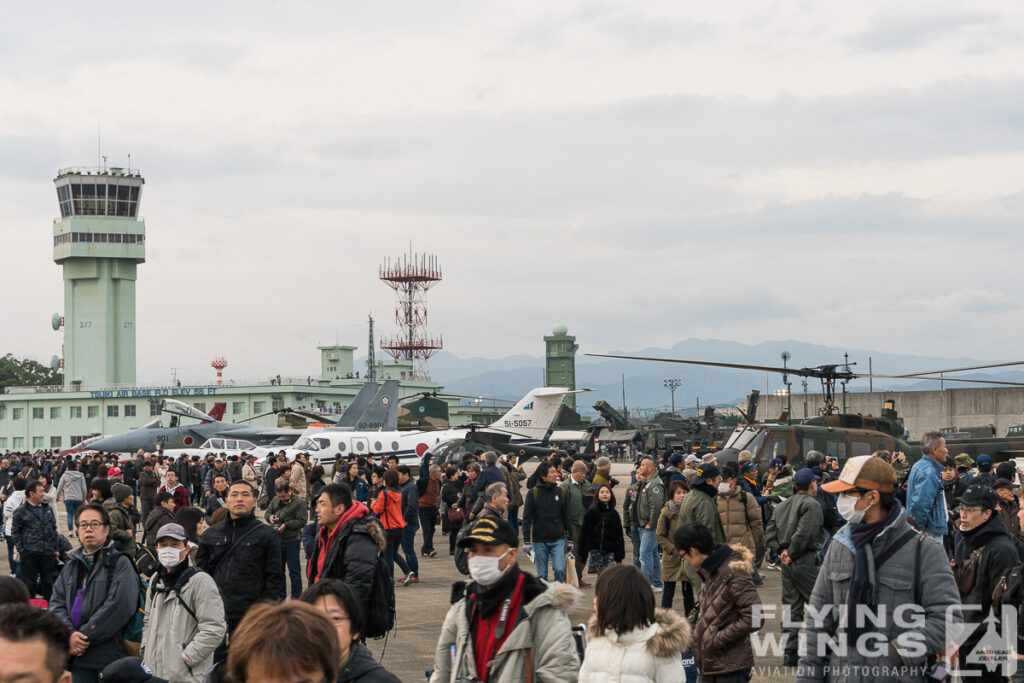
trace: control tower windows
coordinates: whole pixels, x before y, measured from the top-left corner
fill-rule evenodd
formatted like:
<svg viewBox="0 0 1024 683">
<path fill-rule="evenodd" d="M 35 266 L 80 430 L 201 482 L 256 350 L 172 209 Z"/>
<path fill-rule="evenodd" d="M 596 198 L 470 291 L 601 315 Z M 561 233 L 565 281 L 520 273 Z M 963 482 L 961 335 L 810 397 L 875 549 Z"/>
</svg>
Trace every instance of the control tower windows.
<svg viewBox="0 0 1024 683">
<path fill-rule="evenodd" d="M 110 184 L 82 179 L 84 181 L 58 187 L 58 198 L 61 204 L 61 216 L 76 215 L 87 215 L 136 217 L 139 198 L 139 186 Z M 70 197 L 67 195 L 70 187 Z"/>
</svg>

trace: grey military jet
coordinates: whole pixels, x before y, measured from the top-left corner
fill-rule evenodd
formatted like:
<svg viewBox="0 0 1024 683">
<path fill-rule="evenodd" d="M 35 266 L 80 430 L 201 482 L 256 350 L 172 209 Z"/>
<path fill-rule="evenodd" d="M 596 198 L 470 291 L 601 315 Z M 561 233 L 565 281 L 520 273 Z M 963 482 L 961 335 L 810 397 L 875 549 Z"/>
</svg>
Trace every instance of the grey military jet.
<svg viewBox="0 0 1024 683">
<path fill-rule="evenodd" d="M 305 430 L 281 427 L 265 427 L 221 421 L 182 402 L 172 399 L 164 399 L 160 411 L 173 416 L 167 427 L 160 418 L 125 433 L 104 437 L 90 444 L 90 449 L 105 452 L 133 452 L 141 449 L 148 452 L 165 449 L 195 448 L 212 438 L 227 438 L 247 441 L 258 446 L 285 448 L 294 444 Z M 393 406 L 397 406 L 398 392 L 398 380 L 389 380 L 382 386 L 372 382 L 364 384 L 349 407 L 332 429 L 356 429 L 368 424 L 378 424 L 393 429 L 397 427 L 397 415 Z M 198 424 L 181 425 L 181 418 L 198 419 Z"/>
</svg>

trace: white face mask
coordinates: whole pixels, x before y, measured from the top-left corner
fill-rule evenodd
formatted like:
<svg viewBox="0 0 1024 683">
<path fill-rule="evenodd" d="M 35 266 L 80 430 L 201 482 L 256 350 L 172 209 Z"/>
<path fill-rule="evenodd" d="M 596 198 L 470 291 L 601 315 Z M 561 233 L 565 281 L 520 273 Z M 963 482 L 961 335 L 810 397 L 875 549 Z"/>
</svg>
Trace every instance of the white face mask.
<svg viewBox="0 0 1024 683">
<path fill-rule="evenodd" d="M 500 560 L 506 556 L 512 550 L 510 549 L 500 556 L 495 557 L 481 556 L 479 555 L 468 558 L 468 567 L 471 578 L 478 584 L 486 587 L 492 585 L 502 578 L 511 566 L 511 565 L 503 571 L 499 567 Z"/>
<path fill-rule="evenodd" d="M 718 485 L 718 489 L 719 493 L 724 494 L 728 494 L 731 489 L 731 484 L 723 482 Z"/>
<path fill-rule="evenodd" d="M 165 547 L 157 550 L 157 557 L 160 563 L 166 568 L 170 569 L 181 563 L 181 550 L 171 547 Z"/>
<path fill-rule="evenodd" d="M 858 503 L 859 498 L 845 494 L 841 494 L 837 500 L 837 510 L 842 517 L 852 524 L 857 524 L 861 523 L 867 510 L 856 510 L 854 506 Z"/>
</svg>

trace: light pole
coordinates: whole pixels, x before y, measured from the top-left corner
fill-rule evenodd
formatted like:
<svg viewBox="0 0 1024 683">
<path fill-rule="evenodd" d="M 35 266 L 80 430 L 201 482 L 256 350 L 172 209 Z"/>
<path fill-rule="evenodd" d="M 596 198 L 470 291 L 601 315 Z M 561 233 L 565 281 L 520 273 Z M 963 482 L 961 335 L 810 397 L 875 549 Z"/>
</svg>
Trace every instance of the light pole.
<svg viewBox="0 0 1024 683">
<path fill-rule="evenodd" d="M 788 380 L 788 373 L 784 372 L 783 375 L 783 382 L 786 387 L 787 407 L 787 413 L 790 417 L 786 419 L 791 419 L 791 383 Z M 791 357 L 791 355 L 788 351 L 784 350 L 781 355 L 781 359 L 783 362 L 784 369 L 788 369 L 788 361 Z"/>
<path fill-rule="evenodd" d="M 679 378 L 668 378 L 663 381 L 664 386 L 670 390 L 671 396 L 671 409 L 672 415 L 675 415 L 675 409 L 674 394 L 676 389 L 682 384 L 682 380 Z"/>
</svg>

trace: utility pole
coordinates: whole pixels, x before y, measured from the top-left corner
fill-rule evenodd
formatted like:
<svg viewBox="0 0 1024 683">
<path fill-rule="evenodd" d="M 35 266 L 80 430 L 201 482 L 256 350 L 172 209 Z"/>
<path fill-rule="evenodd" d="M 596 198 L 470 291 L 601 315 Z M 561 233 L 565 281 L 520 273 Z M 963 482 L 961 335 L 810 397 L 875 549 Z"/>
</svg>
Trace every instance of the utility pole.
<svg viewBox="0 0 1024 683">
<path fill-rule="evenodd" d="M 787 409 L 787 415 L 790 415 L 787 419 L 791 419 L 791 384 L 788 379 L 788 372 L 783 372 L 783 383 L 786 387 Z M 784 350 L 781 355 L 785 371 L 788 370 L 788 361 L 791 357 L 791 355 L 788 351 Z"/>
<path fill-rule="evenodd" d="M 682 385 L 682 380 L 679 378 L 666 378 L 663 382 L 664 386 L 670 390 L 671 398 L 671 414 L 675 416 L 675 407 L 674 394 L 677 388 Z"/>
<path fill-rule="evenodd" d="M 873 362 L 872 357 L 869 356 L 869 392 L 873 394 Z"/>
<path fill-rule="evenodd" d="M 805 421 L 808 417 L 808 382 L 805 376 L 802 380 L 804 400 L 803 403 L 803 411 Z"/>
<path fill-rule="evenodd" d="M 629 419 L 628 410 L 626 406 L 626 398 L 624 376 L 623 372 L 621 376 L 622 395 L 623 417 L 628 420 Z"/>
</svg>

